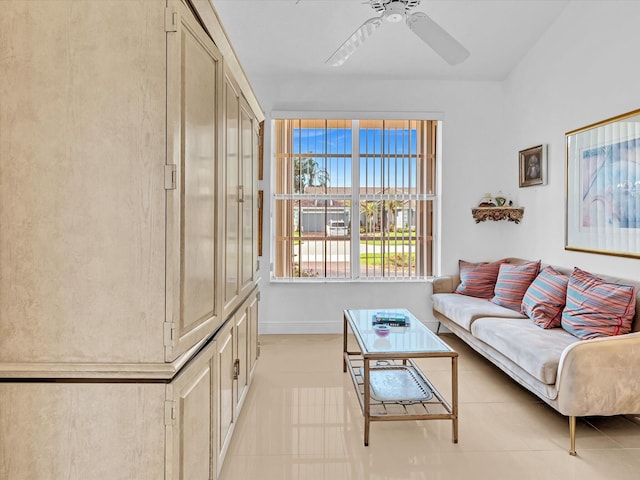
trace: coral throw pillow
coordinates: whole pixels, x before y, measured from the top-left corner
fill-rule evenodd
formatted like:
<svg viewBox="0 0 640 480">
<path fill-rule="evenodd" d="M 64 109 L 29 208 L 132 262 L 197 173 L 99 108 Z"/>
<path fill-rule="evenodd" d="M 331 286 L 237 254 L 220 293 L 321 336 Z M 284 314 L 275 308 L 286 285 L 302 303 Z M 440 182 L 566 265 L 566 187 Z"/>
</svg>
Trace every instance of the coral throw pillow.
<svg viewBox="0 0 640 480">
<path fill-rule="evenodd" d="M 461 284 L 456 288 L 455 293 L 481 298 L 491 299 L 494 294 L 494 289 L 501 264 L 506 263 L 506 259 L 490 263 L 485 262 L 481 263 L 472 263 L 460 260 L 459 265 Z"/>
<path fill-rule="evenodd" d="M 545 329 L 559 327 L 561 326 L 561 318 L 562 312 L 565 306 L 567 287 L 569 277 L 548 266 L 544 268 L 528 288 L 523 298 L 521 308 L 521 313 L 528 316 L 539 326 Z"/>
<path fill-rule="evenodd" d="M 491 301 L 501 306 L 520 312 L 521 308 L 522 299 L 530 285 L 538 274 L 540 266 L 540 261 L 535 262 L 528 262 L 520 265 L 508 264 L 504 264 L 500 265 L 497 279 L 494 290 L 494 295 Z"/>
<path fill-rule="evenodd" d="M 587 339 L 605 336 L 611 336 L 629 333 L 635 311 L 635 304 L 636 292 L 634 286 L 608 282 L 585 271 L 575 268 L 568 281 L 566 304 L 562 314 L 561 326 L 573 335 L 582 339 Z"/>
</svg>

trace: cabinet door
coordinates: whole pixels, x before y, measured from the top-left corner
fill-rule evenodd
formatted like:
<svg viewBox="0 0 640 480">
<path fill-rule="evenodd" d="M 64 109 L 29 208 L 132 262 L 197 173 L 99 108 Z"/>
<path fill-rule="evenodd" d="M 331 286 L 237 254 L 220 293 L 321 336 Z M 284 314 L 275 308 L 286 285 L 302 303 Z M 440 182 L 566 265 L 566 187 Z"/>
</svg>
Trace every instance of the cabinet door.
<svg viewBox="0 0 640 480">
<path fill-rule="evenodd" d="M 217 443 L 218 465 L 221 466 L 230 441 L 234 426 L 234 378 L 233 378 L 235 354 L 234 349 L 234 334 L 235 330 L 233 322 L 229 322 L 217 335 L 217 354 L 216 365 L 218 369 L 218 385 L 216 390 L 218 395 L 217 418 Z"/>
<path fill-rule="evenodd" d="M 248 360 L 249 376 L 251 377 L 257 360 L 259 355 L 258 330 L 258 310 L 259 292 L 250 299 L 250 304 L 248 308 L 249 326 L 248 351 Z"/>
<path fill-rule="evenodd" d="M 240 167 L 239 102 L 240 94 L 235 82 L 227 75 L 225 75 L 224 111 L 225 123 L 224 200 L 224 278 L 223 285 L 224 309 L 225 313 L 230 312 L 239 298 L 240 224 L 240 201 L 242 194 L 242 189 L 239 182 Z"/>
<path fill-rule="evenodd" d="M 254 222 L 257 208 L 255 186 L 256 181 L 254 163 L 257 152 L 254 148 L 255 140 L 255 134 L 254 117 L 247 102 L 242 98 L 240 106 L 240 129 L 241 151 L 241 184 L 243 194 L 241 200 L 241 248 L 240 259 L 241 279 L 240 292 L 241 296 L 253 287 L 256 257 L 257 253 L 256 234 Z"/>
<path fill-rule="evenodd" d="M 215 365 L 216 355 L 216 342 L 214 341 L 201 351 L 188 367 L 182 372 L 167 386 L 165 414 L 167 448 L 166 457 L 166 478 L 172 480 L 206 480 L 215 479 L 217 474 L 217 459 L 215 441 L 217 418 L 215 413 L 216 369 Z"/>
<path fill-rule="evenodd" d="M 237 420 L 247 390 L 248 382 L 248 338 L 249 330 L 248 309 L 245 302 L 235 318 L 235 327 L 236 331 L 235 336 L 236 347 L 235 360 L 235 378 L 234 393 L 235 419 Z"/>
<path fill-rule="evenodd" d="M 166 339 L 166 361 L 172 360 L 217 328 L 220 315 L 216 303 L 216 185 L 217 171 L 216 130 L 218 126 L 217 109 L 219 102 L 218 86 L 221 79 L 221 56 L 216 47 L 190 13 L 180 3 L 168 8 L 167 32 L 168 134 L 168 165 L 166 169 L 167 207 Z"/>
</svg>

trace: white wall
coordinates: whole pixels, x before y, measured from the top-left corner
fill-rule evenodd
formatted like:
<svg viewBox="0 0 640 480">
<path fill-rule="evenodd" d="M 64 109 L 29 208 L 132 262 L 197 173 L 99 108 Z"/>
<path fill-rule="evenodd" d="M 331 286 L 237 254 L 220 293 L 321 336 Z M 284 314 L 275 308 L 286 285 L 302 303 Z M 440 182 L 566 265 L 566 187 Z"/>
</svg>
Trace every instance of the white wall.
<svg viewBox="0 0 640 480">
<path fill-rule="evenodd" d="M 546 262 L 568 266 L 577 266 L 595 273 L 606 273 L 623 278 L 640 279 L 640 260 L 588 253 L 564 251 L 565 179 L 566 162 L 564 133 L 578 128 L 640 108 L 640 64 L 638 60 L 640 1 L 582 1 L 571 2 L 554 24 L 521 62 L 504 83 L 507 117 L 507 129 L 504 134 L 507 155 L 499 168 L 509 172 L 508 176 L 517 185 L 517 150 L 542 143 L 548 144 L 549 185 L 518 189 L 519 200 L 526 206 L 525 221 L 510 240 L 513 244 L 515 255 L 527 258 L 541 258 Z"/>
<path fill-rule="evenodd" d="M 515 225 L 475 225 L 469 210 L 486 191 L 496 192 L 507 181 L 489 167 L 502 154 L 501 149 L 504 114 L 502 84 L 494 82 L 434 82 L 414 81 L 394 82 L 357 78 L 342 80 L 326 78 L 252 78 L 252 84 L 267 114 L 273 110 L 358 112 L 365 111 L 416 111 L 439 112 L 444 115 L 443 140 L 442 150 L 445 160 L 442 170 L 444 190 L 450 192 L 442 198 L 443 233 L 441 238 L 445 261 L 443 271 L 450 272 L 457 267 L 457 257 L 478 259 L 501 254 L 496 245 L 505 232 Z M 295 284 L 269 283 L 270 220 L 270 205 L 265 201 L 263 243 L 264 256 L 261 262 L 261 286 L 260 319 L 261 333 L 342 332 L 342 310 L 349 307 L 362 308 L 407 307 L 422 321 L 431 322 L 430 286 L 424 282 L 375 284 L 369 283 L 331 283 Z M 265 199 L 271 198 L 269 155 L 265 154 L 265 179 L 259 184 L 265 191 Z M 269 129 L 266 128 L 265 152 L 270 152 Z M 482 232 L 482 242 L 478 242 L 478 232 Z"/>
<path fill-rule="evenodd" d="M 441 215 L 441 274 L 456 271 L 458 259 L 481 260 L 512 256 L 535 259 L 567 266 L 579 266 L 589 271 L 640 280 L 640 260 L 564 251 L 564 202 L 565 168 L 564 133 L 569 131 L 640 107 L 640 64 L 638 60 L 640 2 L 622 1 L 573 1 L 504 82 L 472 82 L 380 81 L 364 78 L 252 78 L 252 83 L 265 111 L 281 110 L 362 111 L 435 111 L 444 113 Z M 347 307 L 407 306 L 419 318 L 434 326 L 429 298 L 430 287 L 426 283 L 374 284 L 275 284 L 269 282 L 268 259 L 265 255 L 261 263 L 262 286 L 261 331 L 265 333 L 341 332 L 341 310 Z M 474 223 L 469 210 L 484 192 L 510 194 L 525 210 L 524 220 L 518 225 L 508 222 Z M 541 143 L 548 144 L 549 169 L 548 185 L 518 189 L 518 151 Z M 270 249 L 269 204 L 265 210 L 264 250 L 266 256 Z M 267 200 L 270 194 L 270 168 L 267 161 L 265 179 L 261 184 Z M 271 148 L 267 138 L 266 152 Z"/>
</svg>

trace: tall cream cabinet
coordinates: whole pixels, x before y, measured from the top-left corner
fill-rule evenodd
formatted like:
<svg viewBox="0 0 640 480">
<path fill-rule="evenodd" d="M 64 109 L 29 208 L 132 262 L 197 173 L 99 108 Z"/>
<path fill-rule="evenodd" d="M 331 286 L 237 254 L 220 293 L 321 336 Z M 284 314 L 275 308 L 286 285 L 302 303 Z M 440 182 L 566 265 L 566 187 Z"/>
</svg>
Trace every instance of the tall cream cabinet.
<svg viewBox="0 0 640 480">
<path fill-rule="evenodd" d="M 8 0 L 0 16 L 0 354 L 0 479 L 216 479 L 258 356 L 258 293 L 256 231 L 256 160 L 257 126 L 264 116 L 209 0 L 57 0 Z M 232 338 L 229 351 L 224 348 L 229 334 Z"/>
</svg>

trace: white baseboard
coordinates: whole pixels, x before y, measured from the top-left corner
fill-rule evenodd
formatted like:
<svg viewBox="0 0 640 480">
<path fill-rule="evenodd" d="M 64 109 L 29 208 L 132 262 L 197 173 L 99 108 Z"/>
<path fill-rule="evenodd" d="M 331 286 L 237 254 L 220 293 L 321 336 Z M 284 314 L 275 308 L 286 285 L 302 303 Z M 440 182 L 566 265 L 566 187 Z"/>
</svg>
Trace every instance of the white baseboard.
<svg viewBox="0 0 640 480">
<path fill-rule="evenodd" d="M 331 322 L 259 322 L 259 333 L 262 334 L 341 334 L 343 331 L 343 321 L 333 321 Z"/>
</svg>

